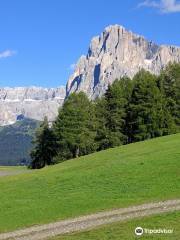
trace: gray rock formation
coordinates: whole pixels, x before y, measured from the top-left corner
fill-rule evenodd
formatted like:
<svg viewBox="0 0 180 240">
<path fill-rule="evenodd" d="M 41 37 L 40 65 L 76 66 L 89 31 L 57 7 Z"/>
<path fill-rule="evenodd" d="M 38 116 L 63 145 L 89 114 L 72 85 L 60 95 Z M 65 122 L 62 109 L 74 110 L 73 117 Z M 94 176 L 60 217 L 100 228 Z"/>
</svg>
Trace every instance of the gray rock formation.
<svg viewBox="0 0 180 240">
<path fill-rule="evenodd" d="M 65 87 L 53 88 L 29 87 L 18 87 L 16 88 L 0 88 L 0 124 L 1 126 L 15 123 L 15 121 L 24 117 L 38 120 L 42 120 L 46 116 L 48 117 L 49 121 L 53 121 L 57 115 L 58 109 L 62 104 L 64 100 L 66 94 Z"/>
<path fill-rule="evenodd" d="M 141 69 L 143 68 L 155 74 L 159 74 L 162 68 L 163 68 L 170 62 L 180 62 L 180 48 L 178 47 L 164 45 L 160 46 L 152 42 L 147 41 L 144 37 L 138 35 L 126 30 L 124 27 L 117 25 L 107 27 L 101 35 L 93 38 L 91 42 L 87 56 L 81 56 L 77 64 L 74 72 L 68 81 L 67 86 L 67 96 L 73 92 L 83 91 L 92 99 L 104 93 L 107 88 L 108 84 L 110 84 L 117 78 L 119 78 L 125 75 L 132 77 Z"/>
</svg>

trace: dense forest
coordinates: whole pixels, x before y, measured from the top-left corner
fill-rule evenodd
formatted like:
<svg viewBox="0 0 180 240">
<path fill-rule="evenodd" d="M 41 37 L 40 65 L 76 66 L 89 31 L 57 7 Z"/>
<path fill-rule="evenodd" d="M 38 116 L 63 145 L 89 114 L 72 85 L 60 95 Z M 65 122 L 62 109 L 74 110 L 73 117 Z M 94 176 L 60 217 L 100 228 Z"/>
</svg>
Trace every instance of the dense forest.
<svg viewBox="0 0 180 240">
<path fill-rule="evenodd" d="M 31 153 L 31 168 L 41 168 L 47 165 L 53 164 L 73 158 L 109 148 L 166 135 L 180 132 L 180 63 L 169 64 L 158 77 L 144 70 L 139 71 L 132 79 L 125 77 L 115 80 L 113 84 L 109 86 L 104 96 L 93 101 L 89 100 L 83 92 L 71 94 L 65 101 L 63 107 L 59 109 L 59 113 L 51 128 L 49 127 L 47 117 L 36 132 L 36 138 L 34 142 L 34 147 Z"/>
<path fill-rule="evenodd" d="M 29 164 L 31 160 L 29 154 L 29 152 L 32 147 L 32 143 L 33 137 L 37 128 L 38 128 L 40 124 L 41 123 L 37 121 L 32 119 L 24 118 L 23 120 L 19 120 L 14 124 L 6 126 L 0 127 L 0 165 L 27 165 Z"/>
</svg>

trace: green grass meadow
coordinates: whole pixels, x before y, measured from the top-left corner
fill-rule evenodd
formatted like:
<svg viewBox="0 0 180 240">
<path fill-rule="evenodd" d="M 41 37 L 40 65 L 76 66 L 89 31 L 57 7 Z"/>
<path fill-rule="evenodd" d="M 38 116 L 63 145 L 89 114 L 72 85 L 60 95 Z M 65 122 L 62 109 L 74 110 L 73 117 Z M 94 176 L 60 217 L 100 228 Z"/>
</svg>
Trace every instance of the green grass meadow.
<svg viewBox="0 0 180 240">
<path fill-rule="evenodd" d="M 4 232 L 38 224 L 46 223 L 54 221 L 106 210 L 154 201 L 180 198 L 180 134 L 169 136 L 132 144 L 104 151 L 64 162 L 60 164 L 42 169 L 16 175 L 3 177 L 0 178 L 0 232 Z"/>
</svg>

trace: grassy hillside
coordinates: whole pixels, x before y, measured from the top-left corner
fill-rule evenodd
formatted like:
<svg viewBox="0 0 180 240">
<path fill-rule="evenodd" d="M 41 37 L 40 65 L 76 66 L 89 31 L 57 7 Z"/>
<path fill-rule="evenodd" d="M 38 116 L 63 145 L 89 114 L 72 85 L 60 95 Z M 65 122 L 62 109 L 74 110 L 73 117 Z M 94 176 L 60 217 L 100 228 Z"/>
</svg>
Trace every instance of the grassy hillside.
<svg viewBox="0 0 180 240">
<path fill-rule="evenodd" d="M 67 161 L 61 164 L 24 174 L 0 178 L 0 231 L 6 231 L 31 225 L 45 223 L 57 220 L 114 208 L 127 206 L 146 202 L 176 198 L 180 197 L 180 177 L 179 173 L 180 165 L 180 150 L 179 146 L 180 140 L 180 134 L 173 135 L 128 145 L 96 153 L 73 160 Z"/>
<path fill-rule="evenodd" d="M 66 235 L 59 237 L 49 239 L 51 240 L 86 240 L 84 239 L 93 240 L 131 240 L 138 239 L 145 240 L 143 239 L 154 240 L 178 240 L 180 237 L 180 212 L 174 212 L 172 213 L 171 213 L 148 217 L 139 219 L 135 219 L 125 222 L 112 224 L 98 228 L 94 230 L 86 231 L 81 233 L 77 233 Z M 140 237 L 137 237 L 134 232 L 135 228 L 141 226 L 142 228 L 153 229 L 173 229 L 173 233 L 171 234 L 145 234 Z"/>
<path fill-rule="evenodd" d="M 24 119 L 24 120 L 16 122 L 15 124 L 7 126 L 1 127 L 0 128 L 0 165 L 17 165 L 29 162 L 30 158 L 29 156 L 29 152 L 32 146 L 32 140 L 35 130 L 39 124 L 38 121 L 29 119 Z"/>
</svg>

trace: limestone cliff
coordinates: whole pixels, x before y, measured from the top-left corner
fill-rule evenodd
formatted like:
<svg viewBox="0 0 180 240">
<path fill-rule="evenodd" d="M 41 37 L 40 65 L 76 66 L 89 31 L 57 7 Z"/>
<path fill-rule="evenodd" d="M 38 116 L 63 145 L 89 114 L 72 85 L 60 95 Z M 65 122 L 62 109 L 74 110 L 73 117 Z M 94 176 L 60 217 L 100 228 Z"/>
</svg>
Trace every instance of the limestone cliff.
<svg viewBox="0 0 180 240">
<path fill-rule="evenodd" d="M 0 126 L 4 125 L 13 124 L 19 119 L 24 117 L 38 120 L 42 120 L 46 116 L 48 117 L 49 121 L 53 121 L 57 115 L 58 109 L 62 104 L 64 100 L 65 94 L 65 87 L 53 88 L 29 87 L 16 87 L 14 88 L 0 88 Z"/>
<path fill-rule="evenodd" d="M 155 74 L 159 74 L 162 68 L 168 64 L 168 62 L 180 62 L 180 48 L 178 47 L 162 45 L 160 46 L 150 41 L 148 41 L 143 37 L 126 30 L 124 27 L 118 25 L 114 25 L 106 28 L 101 35 L 93 38 L 86 56 L 81 56 L 77 64 L 74 72 L 68 81 L 67 86 L 67 96 L 73 92 L 83 91 L 92 99 L 104 93 L 107 88 L 108 84 L 112 84 L 115 79 L 125 75 L 132 77 L 141 69 L 143 68 Z"/>
</svg>

